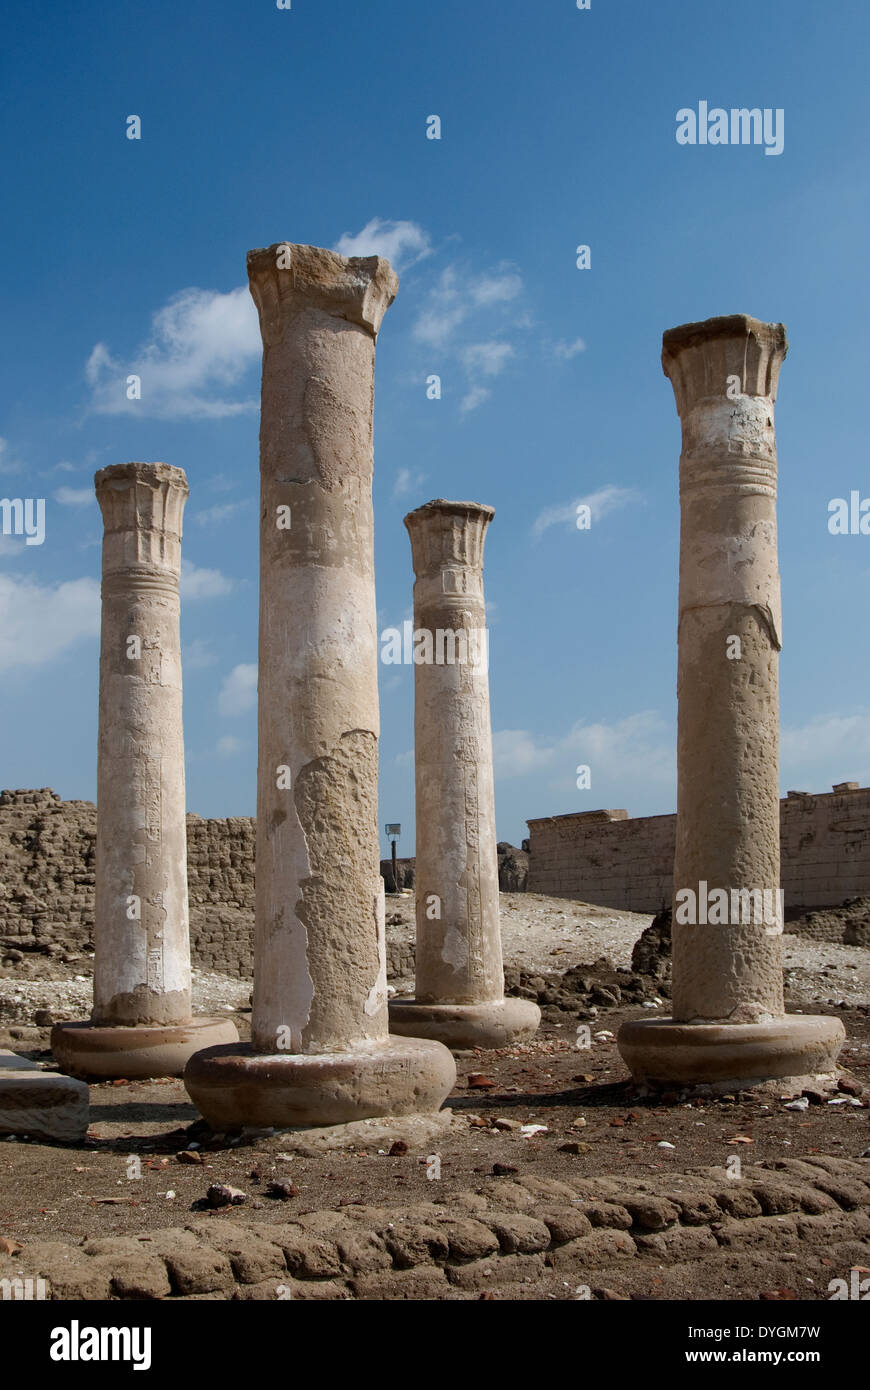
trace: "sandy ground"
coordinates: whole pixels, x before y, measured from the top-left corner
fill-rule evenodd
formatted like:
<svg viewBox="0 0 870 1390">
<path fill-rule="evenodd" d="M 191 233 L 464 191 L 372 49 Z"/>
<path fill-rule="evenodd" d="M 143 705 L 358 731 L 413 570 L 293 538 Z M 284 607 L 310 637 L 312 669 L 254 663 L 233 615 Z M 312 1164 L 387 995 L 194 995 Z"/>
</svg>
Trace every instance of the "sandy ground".
<svg viewBox="0 0 870 1390">
<path fill-rule="evenodd" d="M 426 1162 L 432 1148 L 440 1157 L 439 1202 L 477 1188 L 501 1169 L 530 1176 L 570 1180 L 610 1175 L 629 1182 L 701 1165 L 720 1165 L 736 1151 L 754 1163 L 819 1154 L 859 1159 L 870 1143 L 870 1112 L 866 1100 L 870 1071 L 870 950 L 814 943 L 785 937 L 789 1008 L 837 1013 L 849 1035 L 841 1062 L 864 1088 L 864 1102 L 842 1096 L 833 1104 L 818 1096 L 806 1111 L 786 1109 L 787 1096 L 650 1096 L 632 1086 L 614 1043 L 621 1021 L 639 1014 L 640 1006 L 599 1010 L 591 1043 L 578 1051 L 573 1013 L 546 1007 L 540 1033 L 530 1044 L 457 1056 L 457 1085 L 446 1103 L 454 1115 L 443 1135 L 411 1143 L 404 1155 L 392 1156 L 383 1142 L 361 1142 L 337 1152 L 307 1153 L 288 1136 L 206 1139 L 202 1166 L 180 1162 L 176 1155 L 204 1137 L 180 1080 L 104 1083 L 91 1086 L 91 1128 L 84 1144 L 70 1148 L 36 1141 L 0 1140 L 0 1235 L 24 1243 L 49 1239 L 79 1243 L 86 1237 L 137 1234 L 185 1223 L 213 1182 L 230 1183 L 248 1193 L 244 1211 L 271 1222 L 346 1203 L 409 1204 L 433 1199 Z M 535 973 L 561 972 L 606 954 L 615 966 L 628 966 L 634 942 L 651 918 L 526 893 L 501 895 L 506 964 Z M 835 1267 L 823 1254 L 796 1264 L 760 1249 L 735 1260 L 723 1256 L 664 1274 L 661 1264 L 607 1271 L 607 1281 L 629 1298 L 765 1298 L 774 1289 L 796 1298 L 823 1298 Z M 58 967 L 35 960 L 0 977 L 0 1042 L 52 1067 L 46 1026 L 35 1026 L 34 1011 L 47 1008 L 57 1017 L 86 1018 L 90 1005 L 90 962 L 82 960 L 75 979 L 33 978 L 42 970 L 58 975 Z M 196 970 L 195 1009 L 231 1013 L 242 1037 L 248 1036 L 250 983 Z M 393 941 L 413 940 L 413 897 L 388 898 L 388 933 Z M 263 1191 L 271 1178 L 293 1181 L 297 1194 L 288 1202 L 267 1201 Z M 856 1245 L 854 1258 L 870 1264 L 870 1253 Z M 533 1285 L 521 1297 L 540 1297 Z"/>
</svg>

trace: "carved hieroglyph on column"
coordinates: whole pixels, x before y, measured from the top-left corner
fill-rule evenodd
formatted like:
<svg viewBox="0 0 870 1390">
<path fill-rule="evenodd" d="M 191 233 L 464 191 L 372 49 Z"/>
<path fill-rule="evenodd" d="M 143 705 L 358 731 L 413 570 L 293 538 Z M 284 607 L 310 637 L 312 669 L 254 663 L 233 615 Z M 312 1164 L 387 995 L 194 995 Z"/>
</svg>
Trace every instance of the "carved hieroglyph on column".
<svg viewBox="0 0 870 1390">
<path fill-rule="evenodd" d="M 438 500 L 420 507 L 404 518 L 411 542 L 414 569 L 416 849 L 416 998 L 390 1001 L 390 1027 L 394 1033 L 432 1037 L 454 1047 L 497 1047 L 534 1035 L 541 1018 L 536 1003 L 504 996 L 488 674 L 488 647 L 483 586 L 484 539 L 494 509 L 472 502 Z"/>
<path fill-rule="evenodd" d="M 59 1024 L 52 1033 L 52 1048 L 64 1069 L 81 1075 L 131 1076 L 180 1074 L 190 1054 L 198 1048 L 238 1037 L 231 1022 L 191 1017 L 182 695 L 179 626 L 179 589 L 182 512 L 189 491 L 184 471 L 161 463 L 130 463 L 105 468 L 96 474 L 95 486 L 104 521 L 99 716 L 97 840 L 96 844 L 94 1004 L 90 1024 Z"/>
<path fill-rule="evenodd" d="M 657 1081 L 753 1081 L 831 1073 L 845 1033 L 839 1019 L 785 1015 L 783 1006 L 778 783 L 778 659 L 782 641 L 776 519 L 777 465 L 773 410 L 779 371 L 787 349 L 784 327 L 737 315 L 686 325 L 664 333 L 662 363 L 673 387 L 682 425 L 678 688 L 678 796 L 673 925 L 673 1018 L 627 1023 L 619 1033 L 619 1048 L 636 1078 Z"/>
<path fill-rule="evenodd" d="M 454 1084 L 455 1066 L 447 1050 L 430 1041 L 389 1039 L 388 1028 L 383 897 L 377 828 L 378 662 L 373 556 L 372 423 L 375 342 L 383 315 L 396 294 L 397 280 L 388 262 L 378 257 L 346 259 L 319 248 L 283 243 L 248 254 L 248 274 L 263 337 L 259 677 L 259 740 L 254 1003 L 251 1047 L 214 1049 L 193 1059 L 184 1079 L 194 1101 L 213 1124 L 330 1124 L 371 1116 L 437 1109 Z"/>
</svg>

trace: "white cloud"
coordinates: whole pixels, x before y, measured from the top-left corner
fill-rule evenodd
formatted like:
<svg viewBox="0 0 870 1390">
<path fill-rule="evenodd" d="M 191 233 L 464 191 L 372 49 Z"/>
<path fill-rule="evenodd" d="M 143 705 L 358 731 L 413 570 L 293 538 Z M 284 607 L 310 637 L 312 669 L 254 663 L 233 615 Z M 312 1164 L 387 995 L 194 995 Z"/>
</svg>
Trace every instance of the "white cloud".
<svg viewBox="0 0 870 1390">
<path fill-rule="evenodd" d="M 255 706 L 257 693 L 257 664 L 240 664 L 234 667 L 224 679 L 218 697 L 218 708 L 221 715 L 232 716 L 241 715 Z"/>
<path fill-rule="evenodd" d="M 474 312 L 505 304 L 519 295 L 522 289 L 522 278 L 514 268 L 507 266 L 500 267 L 495 272 L 473 275 L 454 266 L 449 266 L 444 269 L 425 299 L 412 330 L 415 339 L 432 347 L 445 348 L 455 335 L 457 330 Z"/>
<path fill-rule="evenodd" d="M 96 580 L 85 578 L 52 585 L 0 576 L 0 669 L 9 669 L 15 666 L 46 666 L 81 639 L 98 636 L 100 629 L 100 586 Z"/>
<path fill-rule="evenodd" d="M 89 505 L 96 502 L 96 495 L 93 487 L 78 489 L 63 486 L 57 489 L 54 494 L 55 501 L 64 506 L 80 507 Z"/>
<path fill-rule="evenodd" d="M 496 776 L 503 779 L 526 774 L 550 765 L 554 750 L 537 744 L 533 735 L 523 730 L 502 730 L 493 732 L 493 755 Z"/>
<path fill-rule="evenodd" d="M 22 464 L 11 455 L 9 448 L 8 441 L 0 436 L 0 473 L 13 473 L 20 472 L 22 468 Z"/>
<path fill-rule="evenodd" d="M 518 272 L 510 266 L 504 265 L 496 273 L 486 274 L 472 281 L 469 286 L 469 291 L 473 305 L 484 306 L 507 302 L 517 297 L 522 289 L 522 280 Z"/>
<path fill-rule="evenodd" d="M 400 468 L 397 473 L 391 496 L 397 500 L 419 490 L 425 479 L 425 474 L 405 468 Z"/>
<path fill-rule="evenodd" d="M 217 658 L 207 641 L 199 638 L 183 644 L 182 653 L 182 663 L 184 671 L 203 669 L 214 664 Z"/>
<path fill-rule="evenodd" d="M 248 505 L 247 498 L 229 503 L 219 504 L 195 512 L 192 519 L 197 525 L 210 525 L 219 524 L 224 521 L 244 507 Z"/>
<path fill-rule="evenodd" d="M 232 591 L 234 583 L 218 570 L 196 566 L 191 561 L 182 560 L 180 589 L 182 600 L 191 601 L 224 596 Z"/>
<path fill-rule="evenodd" d="M 848 781 L 870 782 L 870 712 L 863 711 L 850 715 L 821 715 L 800 726 L 782 727 L 780 744 L 781 784 L 785 789 L 829 791 L 835 782 Z"/>
<path fill-rule="evenodd" d="M 463 398 L 460 404 L 460 412 L 464 415 L 468 413 L 487 400 L 491 395 L 491 391 L 487 388 L 480 386 L 475 386 L 470 389 Z"/>
<path fill-rule="evenodd" d="M 543 510 L 536 519 L 532 528 L 533 535 L 538 539 L 551 525 L 564 524 L 576 527 L 577 507 L 581 505 L 589 505 L 593 522 L 598 522 L 611 512 L 639 499 L 638 493 L 633 489 L 609 484 L 590 494 L 578 497 L 569 502 L 552 506 Z"/>
<path fill-rule="evenodd" d="M 671 809 L 675 792 L 676 758 L 674 733 L 657 712 L 647 710 L 612 722 L 578 723 L 563 737 L 541 738 L 526 730 L 503 730 L 493 733 L 495 775 L 498 780 L 547 774 L 540 784 L 542 795 L 568 797 L 577 809 L 593 809 L 608 805 L 625 805 L 630 796 L 653 793 L 661 802 L 663 812 Z M 586 764 L 591 770 L 591 790 L 580 792 L 576 786 L 576 768 Z"/>
<path fill-rule="evenodd" d="M 378 255 L 389 260 L 394 269 L 404 268 L 430 254 L 429 238 L 425 231 L 414 222 L 373 218 L 358 234 L 344 233 L 333 248 L 337 253 L 347 257 L 363 257 Z"/>
<path fill-rule="evenodd" d="M 86 366 L 86 377 L 92 389 L 92 408 L 99 413 L 148 415 L 171 419 L 194 418 L 223 418 L 256 409 L 256 399 L 223 399 L 224 393 L 236 387 L 260 355 L 261 347 L 256 311 L 246 286 L 223 293 L 193 288 L 182 290 L 153 315 L 151 338 L 126 362 L 113 357 L 104 343 L 96 343 Z M 127 375 L 138 375 L 141 380 L 141 400 L 127 400 Z"/>
<path fill-rule="evenodd" d="M 216 749 L 218 756 L 225 757 L 233 756 L 241 752 L 245 745 L 243 740 L 233 736 L 227 735 L 218 739 Z"/>
<path fill-rule="evenodd" d="M 509 360 L 516 355 L 514 349 L 509 343 L 489 341 L 469 345 L 462 350 L 462 360 L 469 375 L 479 374 L 492 377 L 499 375 Z"/>
<path fill-rule="evenodd" d="M 553 351 L 555 357 L 564 360 L 569 360 L 586 350 L 586 344 L 584 340 L 579 337 L 571 342 L 560 341 L 554 344 Z"/>
</svg>

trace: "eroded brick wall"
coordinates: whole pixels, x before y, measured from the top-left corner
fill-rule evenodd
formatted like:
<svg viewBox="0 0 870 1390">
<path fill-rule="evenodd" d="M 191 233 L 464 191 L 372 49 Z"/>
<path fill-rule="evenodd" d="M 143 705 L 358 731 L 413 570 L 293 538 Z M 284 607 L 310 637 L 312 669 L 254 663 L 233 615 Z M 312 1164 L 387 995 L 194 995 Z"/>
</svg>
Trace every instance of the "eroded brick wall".
<svg viewBox="0 0 870 1390">
<path fill-rule="evenodd" d="M 97 810 L 92 802 L 64 801 L 50 789 L 0 792 L 0 941 L 7 947 L 29 950 L 50 947 L 57 953 L 77 953 L 92 943 L 94 912 L 94 858 Z M 206 820 L 190 814 L 187 819 L 191 949 L 193 964 L 243 978 L 253 975 L 252 940 L 254 908 L 254 822 L 250 817 Z"/>
</svg>

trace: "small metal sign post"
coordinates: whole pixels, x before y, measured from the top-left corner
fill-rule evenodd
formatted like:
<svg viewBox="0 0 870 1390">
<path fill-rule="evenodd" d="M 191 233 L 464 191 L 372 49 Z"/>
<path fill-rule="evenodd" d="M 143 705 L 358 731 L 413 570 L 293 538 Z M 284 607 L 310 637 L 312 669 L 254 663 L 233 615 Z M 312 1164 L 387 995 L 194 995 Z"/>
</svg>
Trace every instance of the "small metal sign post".
<svg viewBox="0 0 870 1390">
<path fill-rule="evenodd" d="M 392 843 L 393 892 L 399 893 L 399 885 L 397 869 L 397 859 L 396 842 L 401 833 L 401 823 L 387 823 L 385 826 L 385 833 Z"/>
</svg>

